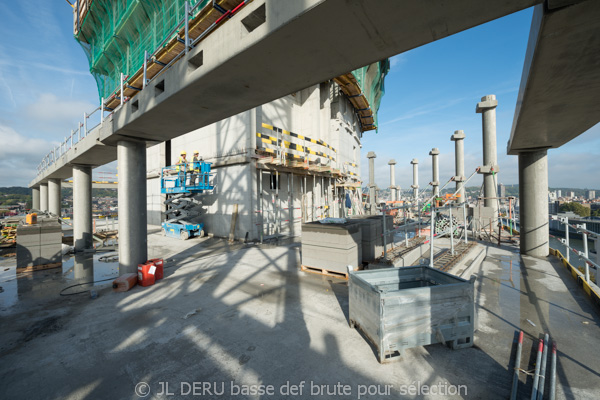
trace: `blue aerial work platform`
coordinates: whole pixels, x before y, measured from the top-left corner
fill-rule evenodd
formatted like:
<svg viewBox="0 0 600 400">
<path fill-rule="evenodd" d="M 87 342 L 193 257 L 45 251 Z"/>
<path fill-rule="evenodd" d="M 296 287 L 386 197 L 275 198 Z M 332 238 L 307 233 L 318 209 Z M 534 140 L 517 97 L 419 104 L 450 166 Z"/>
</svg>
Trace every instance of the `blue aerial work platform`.
<svg viewBox="0 0 600 400">
<path fill-rule="evenodd" d="M 162 235 L 186 240 L 194 236 L 204 237 L 204 223 L 196 223 L 190 220 L 200 214 L 193 209 L 202 203 L 196 196 L 215 189 L 211 182 L 211 163 L 199 161 L 167 167 L 161 169 L 161 193 L 166 194 L 168 199 L 164 202 L 167 206 L 166 221 L 162 223 Z"/>
</svg>

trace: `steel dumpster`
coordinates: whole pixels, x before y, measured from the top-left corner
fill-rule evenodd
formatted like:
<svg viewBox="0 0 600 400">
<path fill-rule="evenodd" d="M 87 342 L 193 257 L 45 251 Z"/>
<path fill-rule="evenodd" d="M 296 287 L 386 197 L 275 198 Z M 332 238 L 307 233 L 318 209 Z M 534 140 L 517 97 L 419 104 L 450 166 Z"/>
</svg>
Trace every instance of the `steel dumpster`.
<svg viewBox="0 0 600 400">
<path fill-rule="evenodd" d="M 399 356 L 402 350 L 415 347 L 437 343 L 445 343 L 454 349 L 473 346 L 474 314 L 474 276 L 468 281 L 438 270 L 423 266 L 375 270 L 357 271 L 349 273 L 349 314 L 350 326 L 358 328 L 376 348 L 380 364 Z"/>
</svg>

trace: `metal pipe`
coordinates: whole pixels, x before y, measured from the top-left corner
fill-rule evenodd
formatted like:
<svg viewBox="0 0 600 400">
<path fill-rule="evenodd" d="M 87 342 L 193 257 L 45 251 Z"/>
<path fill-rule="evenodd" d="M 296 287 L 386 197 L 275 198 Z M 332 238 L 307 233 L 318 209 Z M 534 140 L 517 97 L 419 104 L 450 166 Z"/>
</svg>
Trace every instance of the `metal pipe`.
<svg viewBox="0 0 600 400">
<path fill-rule="evenodd" d="M 451 206 L 449 211 L 450 221 L 450 230 L 451 248 L 451 255 L 455 256 L 454 255 L 454 244 L 453 237 L 454 239 L 453 230 L 454 232 L 453 225 L 453 221 L 452 208 Z"/>
<path fill-rule="evenodd" d="M 101 126 L 103 126 L 104 116 L 104 97 L 102 97 L 101 100 Z"/>
<path fill-rule="evenodd" d="M 556 382 L 556 374 L 557 352 L 557 343 L 553 338 L 552 343 L 552 352 L 551 369 L 550 376 L 549 391 L 550 389 L 549 396 L 550 400 L 555 400 Z"/>
<path fill-rule="evenodd" d="M 407 210 L 405 209 L 403 210 L 404 214 L 404 227 L 405 241 L 405 245 L 408 249 L 408 243 L 409 245 L 408 238 L 407 232 L 408 234 L 407 225 Z"/>
<path fill-rule="evenodd" d="M 261 221 L 260 240 L 261 244 L 263 243 L 264 229 L 264 223 L 263 202 L 263 193 L 262 174 L 262 170 L 258 169 L 259 175 L 259 206 Z"/>
<path fill-rule="evenodd" d="M 543 339 L 539 339 L 538 350 L 536 360 L 536 365 L 534 378 L 531 399 L 533 400 L 537 400 L 538 388 L 539 379 L 540 375 L 539 376 L 540 371 L 542 354 L 543 353 L 544 345 Z"/>
<path fill-rule="evenodd" d="M 185 11 L 184 21 L 185 27 L 184 25 L 185 39 L 185 54 L 187 55 L 189 51 L 189 42 L 190 44 L 189 37 L 189 1 L 185 1 L 185 7 L 184 5 Z"/>
<path fill-rule="evenodd" d="M 84 112 L 83 121 L 84 133 L 84 137 L 86 137 L 88 133 L 87 128 L 87 120 L 88 116 L 87 113 Z"/>
<path fill-rule="evenodd" d="M 522 347 L 523 337 L 523 331 L 520 331 L 519 336 L 517 347 L 516 357 L 515 362 L 513 374 L 513 380 L 510 399 L 512 400 L 516 400 L 517 396 L 517 391 L 519 379 L 519 371 L 521 360 Z"/>
<path fill-rule="evenodd" d="M 385 260 L 387 255 L 386 250 L 387 246 L 386 239 L 387 235 L 386 228 L 386 204 L 384 203 L 382 207 L 383 228 L 383 255 Z"/>
<path fill-rule="evenodd" d="M 414 158 L 411 162 L 413 166 L 413 185 L 410 186 L 413 188 L 413 196 L 415 200 L 418 198 L 418 187 L 419 189 L 418 180 L 418 159 Z"/>
<path fill-rule="evenodd" d="M 148 53 L 146 50 L 144 53 L 143 72 L 143 82 L 142 89 L 146 89 L 145 88 L 148 82 L 147 79 L 147 67 L 148 57 Z"/>
<path fill-rule="evenodd" d="M 549 339 L 549 335 L 546 333 L 544 337 L 544 346 L 542 358 L 542 362 L 540 376 L 538 391 L 538 400 L 542 400 L 543 398 L 545 378 L 546 367 L 547 355 L 548 343 Z"/>
<path fill-rule="evenodd" d="M 464 239 L 466 245 L 468 242 L 468 236 L 467 231 L 468 233 L 467 215 L 466 206 L 466 202 L 463 202 L 463 214 L 464 222 L 463 220 L 464 226 Z"/>
<path fill-rule="evenodd" d="M 123 105 L 125 101 L 124 100 L 124 84 L 123 86 L 124 79 L 124 75 L 122 72 L 120 75 L 120 99 L 121 105 Z"/>
<path fill-rule="evenodd" d="M 430 229 L 430 260 L 429 267 L 434 268 L 434 236 L 435 214 L 435 207 L 433 204 L 431 208 Z"/>
<path fill-rule="evenodd" d="M 565 217 L 563 221 L 564 221 L 565 227 L 565 243 L 567 247 L 565 256 L 568 263 L 569 261 L 570 263 L 570 254 L 569 247 L 570 249 L 569 232 L 569 228 L 568 217 Z"/>
</svg>

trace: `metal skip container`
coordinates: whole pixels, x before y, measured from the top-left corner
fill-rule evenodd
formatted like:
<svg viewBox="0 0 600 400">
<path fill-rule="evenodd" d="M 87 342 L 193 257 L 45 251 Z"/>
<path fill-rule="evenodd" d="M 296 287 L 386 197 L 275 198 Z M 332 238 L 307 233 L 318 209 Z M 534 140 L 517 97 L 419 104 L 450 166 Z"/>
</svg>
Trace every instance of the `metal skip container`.
<svg viewBox="0 0 600 400">
<path fill-rule="evenodd" d="M 350 272 L 349 277 L 349 314 L 350 326 L 358 328 L 376 348 L 380 364 L 400 357 L 402 350 L 437 343 L 444 343 L 455 349 L 473 346 L 473 334 L 475 327 L 474 288 L 475 276 L 468 281 L 444 272 L 428 267 L 420 266 Z"/>
</svg>

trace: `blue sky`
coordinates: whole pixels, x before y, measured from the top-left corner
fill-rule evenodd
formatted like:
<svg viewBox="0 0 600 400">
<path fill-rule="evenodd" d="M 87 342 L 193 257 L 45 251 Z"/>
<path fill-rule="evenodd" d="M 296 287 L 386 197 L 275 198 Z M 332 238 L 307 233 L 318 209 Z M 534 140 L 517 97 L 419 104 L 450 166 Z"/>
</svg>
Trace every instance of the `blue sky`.
<svg viewBox="0 0 600 400">
<path fill-rule="evenodd" d="M 367 176 L 366 152 L 376 151 L 377 182 L 380 187 L 389 186 L 389 159 L 396 159 L 397 183 L 406 189 L 412 180 L 410 160 L 417 157 L 420 162 L 420 184 L 424 187 L 431 179 L 430 149 L 435 146 L 440 149 L 441 182 L 445 182 L 453 172 L 453 143 L 449 140 L 454 130 L 463 129 L 467 136 L 465 143 L 467 174 L 481 163 L 481 115 L 475 113 L 475 105 L 483 95 L 496 94 L 499 104 L 497 111 L 498 137 L 499 181 L 508 184 L 517 183 L 517 157 L 506 155 L 506 146 L 510 133 L 532 13 L 529 9 L 391 58 L 392 67 L 386 79 L 386 91 L 379 113 L 379 133 L 368 132 L 364 134 L 362 154 L 363 176 Z M 0 186 L 26 186 L 35 174 L 35 168 L 43 156 L 76 128 L 83 115 L 98 106 L 98 96 L 95 82 L 88 70 L 88 64 L 84 53 L 72 36 L 72 11 L 64 0 L 44 0 L 18 1 L 0 0 L 0 144 Z M 600 188 L 600 175 L 593 173 L 600 155 L 600 127 L 596 126 L 565 146 L 549 152 L 550 186 Z M 114 165 L 97 169 L 114 171 Z M 472 184 L 480 184 L 480 178 L 474 179 Z"/>
</svg>

